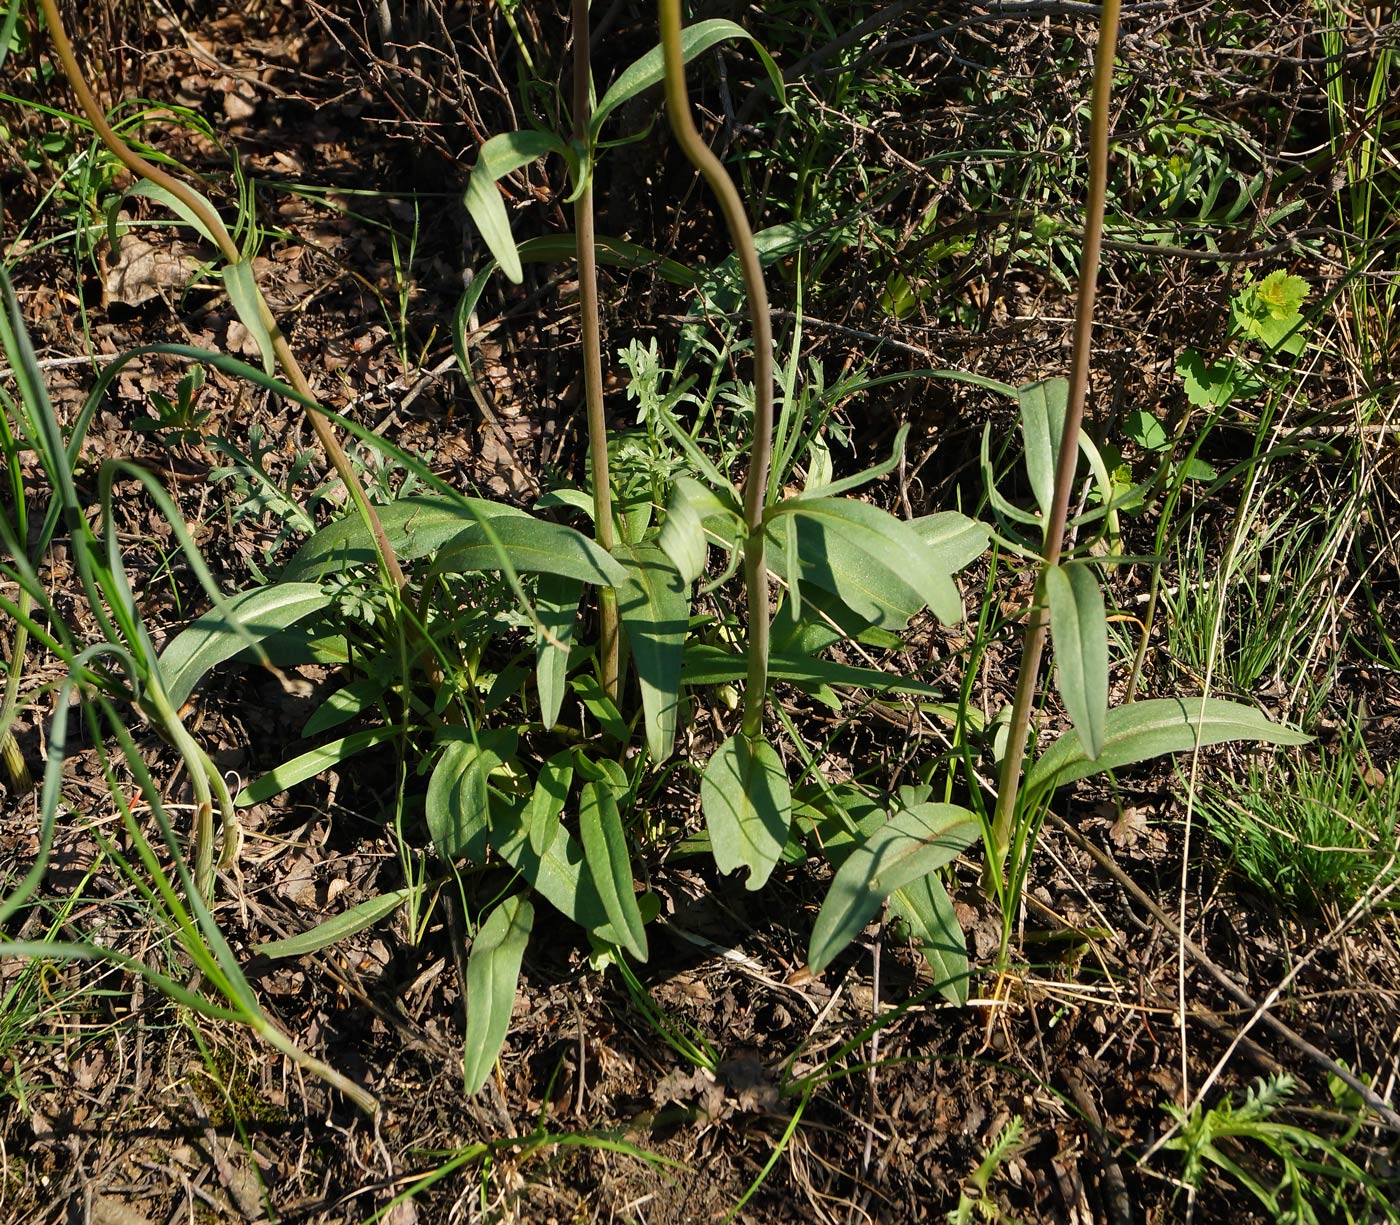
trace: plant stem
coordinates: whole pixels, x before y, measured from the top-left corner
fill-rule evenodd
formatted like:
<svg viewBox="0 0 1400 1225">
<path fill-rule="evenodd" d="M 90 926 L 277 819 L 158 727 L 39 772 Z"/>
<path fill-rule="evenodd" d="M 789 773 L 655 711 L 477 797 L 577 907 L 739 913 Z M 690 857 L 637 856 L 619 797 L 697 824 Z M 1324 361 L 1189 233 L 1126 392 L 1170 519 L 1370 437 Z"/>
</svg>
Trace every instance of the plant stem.
<svg viewBox="0 0 1400 1225">
<path fill-rule="evenodd" d="M 744 512 L 747 530 L 743 552 L 749 624 L 747 638 L 747 671 L 742 730 L 751 740 L 761 733 L 766 696 L 770 622 L 763 516 L 772 448 L 774 402 L 772 325 L 762 268 L 741 196 L 722 164 L 703 141 L 691 117 L 684 72 L 680 0 L 659 0 L 660 35 L 664 59 L 666 104 L 671 127 L 682 150 L 716 195 L 741 267 L 753 333 L 754 427 L 744 494 Z"/>
<path fill-rule="evenodd" d="M 132 173 L 157 185 L 176 197 L 197 217 L 231 265 L 241 263 L 242 255 L 219 217 L 200 196 L 177 179 L 133 152 L 112 128 L 87 85 L 68 38 L 54 0 L 39 0 L 57 57 L 85 115 L 104 144 Z M 319 410 L 307 410 L 308 418 L 327 457 L 371 529 L 385 571 L 400 591 L 406 587 L 406 578 L 379 519 L 336 436 Z M 317 399 L 265 301 L 260 288 L 254 283 L 261 320 L 271 339 L 273 352 L 294 391 L 306 400 L 317 404 Z"/>
<path fill-rule="evenodd" d="M 589 0 L 573 0 L 572 13 L 574 45 L 573 69 L 574 83 L 573 107 L 575 140 L 583 161 L 581 172 L 588 182 L 574 204 L 575 237 L 578 272 L 585 397 L 594 504 L 595 534 L 599 545 L 611 554 L 615 541 L 610 483 L 607 429 L 603 399 L 603 381 L 592 181 L 590 36 Z M 599 595 L 599 648 L 600 682 L 606 695 L 616 703 L 619 689 L 619 627 L 615 588 L 601 588 Z"/>
<path fill-rule="evenodd" d="M 1078 439 L 1084 412 L 1089 376 L 1094 309 L 1107 189 L 1109 107 L 1121 0 L 1104 0 L 1094 67 L 1088 186 L 1068 398 L 1055 479 L 1054 498 L 1045 528 L 1045 555 L 1023 641 L 1023 649 L 993 823 L 991 860 L 987 866 L 987 885 L 994 887 L 1002 882 L 1015 814 L 1042 654 L 1050 622 L 1043 591 L 1045 571 L 1057 565 L 1061 557 L 1073 480 L 1079 457 Z"/>
</svg>

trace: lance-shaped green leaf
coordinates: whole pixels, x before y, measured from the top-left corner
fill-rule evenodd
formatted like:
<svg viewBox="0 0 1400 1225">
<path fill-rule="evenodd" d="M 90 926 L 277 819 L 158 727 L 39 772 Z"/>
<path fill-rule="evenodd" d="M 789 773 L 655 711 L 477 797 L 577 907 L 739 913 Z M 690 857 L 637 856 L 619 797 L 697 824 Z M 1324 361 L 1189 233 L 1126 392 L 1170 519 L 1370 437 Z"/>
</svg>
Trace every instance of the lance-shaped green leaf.
<svg viewBox="0 0 1400 1225">
<path fill-rule="evenodd" d="M 808 964 L 813 973 L 820 973 L 861 931 L 890 893 L 909 885 L 950 862 L 980 834 L 981 824 L 973 813 L 956 805 L 923 803 L 900 810 L 868 836 L 863 844 L 850 853 L 837 871 L 817 919 L 810 939 Z"/>
<path fill-rule="evenodd" d="M 957 512 L 948 511 L 920 517 L 910 521 L 911 525 L 931 551 L 940 572 L 951 575 L 960 571 L 986 551 L 990 537 L 989 529 L 983 524 Z"/>
<path fill-rule="evenodd" d="M 555 755 L 542 765 L 536 777 L 535 788 L 525 809 L 524 822 L 531 849 L 537 855 L 544 855 L 561 829 L 560 820 L 572 782 L 574 771 L 572 755 L 568 750 Z"/>
<path fill-rule="evenodd" d="M 484 1086 L 508 1033 L 522 961 L 534 920 L 533 906 L 524 896 L 506 899 L 496 907 L 478 929 L 467 960 L 466 975 L 467 992 L 463 1066 L 464 1088 L 468 1095 L 474 1094 Z"/>
<path fill-rule="evenodd" d="M 300 956 L 319 951 L 370 927 L 389 915 L 416 891 L 411 887 L 404 887 L 368 899 L 300 934 L 265 943 L 256 947 L 256 954 L 275 959 Z"/>
<path fill-rule="evenodd" d="M 226 292 L 241 322 L 258 345 L 265 371 L 270 377 L 276 371 L 276 356 L 273 349 L 272 339 L 264 320 L 260 304 L 261 300 L 250 261 L 245 259 L 236 263 L 225 265 L 221 272 Z"/>
<path fill-rule="evenodd" d="M 645 961 L 648 955 L 646 935 L 635 895 L 629 850 L 617 805 L 610 788 L 590 781 L 583 786 L 580 813 L 580 833 L 587 864 L 613 931 L 621 936 L 621 944 L 639 960 Z"/>
<path fill-rule="evenodd" d="M 326 605 L 325 598 L 318 585 L 302 583 L 280 583 L 227 598 L 223 609 L 214 609 L 197 619 L 168 644 L 159 657 L 158 668 L 167 695 L 176 710 L 183 704 L 210 669 L 238 654 L 252 642 L 260 642 Z M 243 633 L 234 625 L 235 618 Z"/>
<path fill-rule="evenodd" d="M 1043 516 L 1048 516 L 1054 499 L 1054 482 L 1068 399 L 1068 381 L 1057 377 L 1031 384 L 1018 390 L 1026 467 L 1033 494 Z"/>
<path fill-rule="evenodd" d="M 783 851 L 791 822 L 792 806 L 790 787 L 782 763 L 773 747 L 764 739 L 749 740 L 741 734 L 730 737 L 713 755 L 702 777 L 701 792 L 702 806 L 716 864 L 722 874 L 748 867 L 747 889 L 756 890 L 766 882 Z"/>
<path fill-rule="evenodd" d="M 1089 759 L 1076 728 L 1055 741 L 1026 773 L 1025 789 L 1059 786 L 1101 772 L 1107 772 L 1157 757 L 1231 741 L 1254 741 L 1276 745 L 1296 745 L 1310 742 L 1311 736 L 1272 722 L 1255 708 L 1222 699 L 1189 697 L 1142 700 L 1108 711 L 1102 748 L 1096 759 Z"/>
<path fill-rule="evenodd" d="M 577 579 L 544 573 L 538 580 L 534 608 L 538 622 L 536 653 L 536 679 L 540 708 L 540 721 L 547 730 L 557 724 L 566 686 L 569 659 L 581 595 L 581 585 Z"/>
<path fill-rule="evenodd" d="M 1059 692 L 1090 760 L 1097 758 L 1103 746 L 1109 694 L 1107 627 L 1103 599 L 1097 576 L 1089 564 L 1075 561 L 1046 569 L 1043 581 L 1048 608 Z"/>
<path fill-rule="evenodd" d="M 388 540 L 401 560 L 415 560 L 436 551 L 470 524 L 478 523 L 484 518 L 494 523 L 500 519 L 529 517 L 519 509 L 481 499 L 454 500 L 433 496 L 416 496 L 397 500 L 377 509 Z M 378 559 L 371 530 L 359 515 L 352 512 L 316 533 L 291 558 L 281 576 L 283 582 L 310 579 L 358 565 L 374 565 Z"/>
<path fill-rule="evenodd" d="M 773 679 L 784 680 L 804 688 L 832 685 L 869 689 L 878 692 L 904 693 L 936 699 L 945 696 L 942 691 L 920 681 L 891 672 L 845 664 L 815 656 L 793 656 L 770 654 L 768 672 Z M 709 644 L 693 643 L 685 647 L 682 680 L 687 685 L 710 685 L 731 683 L 744 679 L 747 673 L 746 657 Z"/>
<path fill-rule="evenodd" d="M 504 861 L 519 872 L 554 907 L 573 922 L 608 943 L 622 945 L 623 937 L 611 925 L 594 881 L 586 866 L 584 852 L 578 840 L 561 826 L 542 854 L 533 849 L 524 820 L 495 820 L 489 835 L 490 845 Z"/>
<path fill-rule="evenodd" d="M 968 999 L 969 975 L 966 939 L 955 913 L 952 901 L 938 874 L 934 872 L 892 893 L 888 899 L 891 912 L 906 923 L 935 977 L 939 992 L 950 1002 L 960 1006 Z"/>
<path fill-rule="evenodd" d="M 518 284 L 523 280 L 523 271 L 504 202 L 497 184 L 499 179 L 551 152 L 564 153 L 566 148 L 554 135 L 538 131 L 525 131 L 500 134 L 486 141 L 470 174 L 464 200 L 466 208 L 492 255 L 511 281 Z"/>
<path fill-rule="evenodd" d="M 400 726 L 391 725 L 357 732 L 294 757 L 250 784 L 235 797 L 235 805 L 244 807 L 259 803 L 321 773 L 370 748 L 400 736 L 405 730 Z"/>
<path fill-rule="evenodd" d="M 616 584 L 618 613 L 627 636 L 640 684 L 648 749 L 657 763 L 671 755 L 681 697 L 681 677 L 684 645 L 690 609 L 688 588 L 660 548 L 650 544 L 631 545 L 620 541 L 615 552 L 626 573 L 624 581 Z"/>
<path fill-rule="evenodd" d="M 781 521 L 787 515 L 796 516 L 799 579 L 835 594 L 855 612 L 883 628 L 901 628 L 915 612 L 927 605 L 944 624 L 955 624 L 962 616 L 961 596 L 938 556 L 913 526 L 872 505 L 850 498 L 790 498 L 768 510 L 766 528 L 775 570 L 782 566 L 790 579 L 793 566 Z"/>
<path fill-rule="evenodd" d="M 590 121 L 590 134 L 596 139 L 605 121 L 616 108 L 662 81 L 664 74 L 662 48 L 658 45 L 626 68 L 598 102 Z M 712 19 L 696 23 L 682 30 L 681 39 L 682 62 L 687 63 L 716 43 L 729 39 L 744 39 L 753 43 L 761 58 L 780 100 L 784 97 L 784 85 L 781 72 L 764 48 L 743 28 L 730 20 Z"/>
<path fill-rule="evenodd" d="M 569 526 L 523 515 L 494 520 L 488 525 L 474 524 L 462 530 L 441 548 L 433 564 L 433 574 L 505 569 L 507 564 L 516 571 L 553 574 L 601 586 L 613 586 L 627 579 L 627 571 L 594 541 Z"/>
<path fill-rule="evenodd" d="M 490 819 L 488 784 L 490 773 L 502 763 L 503 757 L 497 750 L 505 745 L 481 732 L 476 743 L 467 740 L 449 742 L 432 773 L 425 801 L 425 816 L 431 838 L 440 858 L 448 863 L 463 859 L 478 864 L 484 862 Z"/>
</svg>

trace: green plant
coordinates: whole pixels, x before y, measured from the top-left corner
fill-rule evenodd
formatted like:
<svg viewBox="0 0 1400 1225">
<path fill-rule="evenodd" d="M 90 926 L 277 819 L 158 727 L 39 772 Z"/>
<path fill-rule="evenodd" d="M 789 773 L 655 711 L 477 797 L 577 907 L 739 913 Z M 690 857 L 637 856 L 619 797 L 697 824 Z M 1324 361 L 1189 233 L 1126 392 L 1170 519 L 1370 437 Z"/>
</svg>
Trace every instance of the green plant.
<svg viewBox="0 0 1400 1225">
<path fill-rule="evenodd" d="M 1379 770 L 1366 748 L 1363 733 L 1366 721 L 1358 710 L 1343 722 L 1337 742 L 1318 751 L 1316 759 L 1306 756 L 1249 763 L 1243 779 L 1226 779 L 1202 791 L 1198 800 L 1208 831 L 1228 849 L 1234 864 L 1263 895 L 1309 911 L 1333 904 L 1345 909 L 1372 890 L 1383 887 L 1400 873 L 1400 773 Z"/>
<path fill-rule="evenodd" d="M 1003 1164 L 1021 1149 L 1023 1142 L 1024 1119 L 1017 1115 L 1009 1118 L 991 1141 L 982 1159 L 960 1188 L 958 1205 L 945 1216 L 950 1225 L 970 1225 L 977 1218 L 994 1222 L 1001 1220 L 1001 1212 L 996 1203 L 988 1198 L 988 1191 L 991 1180 Z"/>
<path fill-rule="evenodd" d="M 1164 1146 L 1183 1155 L 1183 1181 L 1194 1193 L 1203 1187 L 1209 1166 L 1213 1166 L 1251 1194 L 1279 1222 L 1353 1221 L 1400 1218 L 1387 1190 L 1342 1151 L 1338 1144 L 1302 1126 L 1280 1122 L 1273 1117 L 1291 1095 L 1296 1083 L 1287 1073 L 1258 1081 L 1238 1107 L 1227 1099 L 1213 1107 L 1196 1106 L 1190 1113 L 1171 1103 L 1165 1107 L 1179 1129 Z M 1265 1156 L 1274 1169 L 1259 1166 L 1250 1153 Z"/>
</svg>

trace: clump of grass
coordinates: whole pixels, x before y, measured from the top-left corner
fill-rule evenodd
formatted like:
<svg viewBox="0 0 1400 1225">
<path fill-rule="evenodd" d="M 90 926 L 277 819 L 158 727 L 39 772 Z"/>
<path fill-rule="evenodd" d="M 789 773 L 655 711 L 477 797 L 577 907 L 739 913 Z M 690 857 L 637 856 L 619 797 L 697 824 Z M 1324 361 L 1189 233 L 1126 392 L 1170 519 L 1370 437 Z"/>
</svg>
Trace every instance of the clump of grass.
<svg viewBox="0 0 1400 1225">
<path fill-rule="evenodd" d="M 1363 738 L 1364 717 L 1357 712 L 1344 722 L 1338 742 L 1315 757 L 1275 757 L 1251 763 L 1243 780 L 1230 780 L 1200 799 L 1209 832 L 1230 848 L 1237 867 L 1256 888 L 1301 911 L 1319 911 L 1328 903 L 1349 907 L 1371 889 L 1388 883 L 1400 875 L 1400 771 L 1381 772 L 1371 759 Z"/>
</svg>

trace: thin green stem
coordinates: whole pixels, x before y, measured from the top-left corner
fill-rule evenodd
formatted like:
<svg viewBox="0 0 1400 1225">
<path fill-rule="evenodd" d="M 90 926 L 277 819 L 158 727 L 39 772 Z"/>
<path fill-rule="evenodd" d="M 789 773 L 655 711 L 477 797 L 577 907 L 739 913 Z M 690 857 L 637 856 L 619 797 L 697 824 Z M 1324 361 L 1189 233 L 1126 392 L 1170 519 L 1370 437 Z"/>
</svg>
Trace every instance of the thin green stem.
<svg viewBox="0 0 1400 1225">
<path fill-rule="evenodd" d="M 596 540 L 610 554 L 615 542 L 610 481 L 607 429 L 603 397 L 603 379 L 592 182 L 590 43 L 589 0 L 573 0 L 574 74 L 573 106 L 575 138 L 582 160 L 581 171 L 587 182 L 574 205 L 575 236 L 578 268 L 585 397 L 593 493 Z M 599 644 L 600 683 L 608 697 L 616 703 L 619 690 L 619 624 L 615 589 L 603 588 L 599 598 L 600 631 Z"/>
<path fill-rule="evenodd" d="M 660 33 L 664 59 L 666 104 L 671 127 L 684 153 L 715 193 L 741 266 L 753 334 L 754 430 L 744 493 L 744 510 L 747 532 L 743 550 L 749 624 L 747 639 L 747 672 L 742 730 L 750 739 L 760 735 L 766 698 L 770 619 L 763 527 L 766 488 L 771 461 L 774 414 L 773 347 L 771 319 L 761 264 L 741 196 L 722 164 L 703 141 L 691 117 L 684 72 L 680 0 L 659 0 Z"/>
<path fill-rule="evenodd" d="M 1060 563 L 1074 475 L 1079 457 L 1078 441 L 1088 388 L 1097 275 L 1100 261 L 1106 196 L 1112 78 L 1121 0 L 1104 0 L 1094 67 L 1088 189 L 1067 407 L 1055 478 L 1054 498 L 1045 529 L 1045 557 L 1025 631 L 1023 649 L 993 823 L 992 856 L 987 866 L 989 893 L 1002 881 L 1015 815 L 1039 672 L 1050 620 L 1043 593 L 1044 572 Z"/>
</svg>

